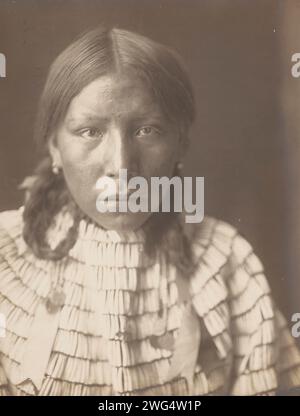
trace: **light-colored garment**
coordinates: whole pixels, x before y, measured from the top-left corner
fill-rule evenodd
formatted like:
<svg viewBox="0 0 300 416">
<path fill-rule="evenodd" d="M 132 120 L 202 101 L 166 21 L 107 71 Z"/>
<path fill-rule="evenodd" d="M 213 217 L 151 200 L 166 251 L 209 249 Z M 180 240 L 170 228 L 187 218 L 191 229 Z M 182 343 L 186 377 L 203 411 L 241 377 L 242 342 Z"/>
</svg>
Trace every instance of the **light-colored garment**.
<svg viewBox="0 0 300 416">
<path fill-rule="evenodd" d="M 67 257 L 59 261 L 37 259 L 22 239 L 22 208 L 15 211 L 7 211 L 0 214 L 0 308 L 2 326 L 0 342 L 0 392 L 4 395 L 139 395 L 274 394 L 278 388 L 287 389 L 300 385 L 300 355 L 284 319 L 273 303 L 261 263 L 246 240 L 230 225 L 208 217 L 189 232 L 193 250 L 198 260 L 197 269 L 188 280 L 166 261 L 165 255 L 159 252 L 153 260 L 144 251 L 144 233 L 140 231 L 123 234 L 105 230 L 81 219 L 77 241 Z M 55 313 L 47 313 L 44 306 L 51 287 L 59 279 L 63 279 L 63 287 L 66 297 L 63 306 Z M 188 352 L 178 374 L 171 371 L 180 334 L 186 336 L 186 343 L 180 346 Z M 67 219 L 61 214 L 48 235 L 49 244 L 56 245 L 67 227 Z M 188 383 L 186 369 L 191 362 L 196 341 L 196 359 L 191 379 L 193 383 Z M 186 281 L 188 297 L 180 301 L 180 285 Z M 182 323 L 191 323 L 183 328 Z"/>
</svg>

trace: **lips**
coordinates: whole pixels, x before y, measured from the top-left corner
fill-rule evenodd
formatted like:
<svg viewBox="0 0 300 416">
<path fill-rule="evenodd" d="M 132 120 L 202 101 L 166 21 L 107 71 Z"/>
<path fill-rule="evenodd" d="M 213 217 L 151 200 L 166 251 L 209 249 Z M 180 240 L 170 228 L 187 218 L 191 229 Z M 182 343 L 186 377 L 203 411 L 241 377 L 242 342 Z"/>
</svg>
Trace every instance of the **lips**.
<svg viewBox="0 0 300 416">
<path fill-rule="evenodd" d="M 127 192 L 125 195 L 124 193 L 118 194 L 112 194 L 106 195 L 102 198 L 100 197 L 99 199 L 104 202 L 109 202 L 128 201 L 130 197 L 136 190 L 132 190 L 134 191 Z M 143 195 L 138 195 L 143 199 L 148 199 L 148 194 L 141 194 Z"/>
<path fill-rule="evenodd" d="M 129 193 L 125 194 L 118 194 L 110 195 L 107 197 L 108 201 L 117 201 L 128 200 L 128 199 L 130 195 Z"/>
<path fill-rule="evenodd" d="M 123 194 L 125 193 L 119 194 L 120 193 L 115 194 L 105 195 L 105 197 L 100 199 L 104 201 L 121 201 L 128 200 L 130 196 L 133 192 L 134 191 Z"/>
</svg>

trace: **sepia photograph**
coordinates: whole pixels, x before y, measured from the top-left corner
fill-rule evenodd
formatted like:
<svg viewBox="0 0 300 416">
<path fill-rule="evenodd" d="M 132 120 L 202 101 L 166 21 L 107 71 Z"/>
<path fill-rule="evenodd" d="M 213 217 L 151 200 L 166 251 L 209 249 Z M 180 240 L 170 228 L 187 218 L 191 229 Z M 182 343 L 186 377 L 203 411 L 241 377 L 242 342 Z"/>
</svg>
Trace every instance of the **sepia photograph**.
<svg viewBox="0 0 300 416">
<path fill-rule="evenodd" d="M 114 402 L 111 396 L 170 396 L 181 405 L 175 396 L 300 396 L 300 116 L 300 0 L 0 0 L 0 396 L 98 396 L 99 411 L 118 410 L 131 412 L 134 402 Z M 190 410 L 198 411 L 199 399 Z"/>
</svg>

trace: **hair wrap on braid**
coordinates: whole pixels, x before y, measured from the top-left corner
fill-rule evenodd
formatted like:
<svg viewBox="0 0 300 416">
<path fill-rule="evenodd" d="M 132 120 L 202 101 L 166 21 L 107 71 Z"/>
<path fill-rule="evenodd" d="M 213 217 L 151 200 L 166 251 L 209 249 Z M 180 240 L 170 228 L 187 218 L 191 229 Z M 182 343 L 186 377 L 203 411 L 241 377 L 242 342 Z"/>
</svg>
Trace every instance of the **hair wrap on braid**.
<svg viewBox="0 0 300 416">
<path fill-rule="evenodd" d="M 44 158 L 35 171 L 35 179 L 32 185 L 28 191 L 28 196 L 24 207 L 23 218 L 24 222 L 23 235 L 25 241 L 30 246 L 37 257 L 55 260 L 63 258 L 75 243 L 77 235 L 77 227 L 80 215 L 80 211 L 71 197 L 62 174 L 56 175 L 52 172 L 52 165 L 50 156 Z M 65 240 L 62 241 L 55 250 L 51 249 L 46 240 L 46 234 L 56 214 L 67 204 L 71 214 L 74 218 L 74 224 L 69 230 Z"/>
</svg>

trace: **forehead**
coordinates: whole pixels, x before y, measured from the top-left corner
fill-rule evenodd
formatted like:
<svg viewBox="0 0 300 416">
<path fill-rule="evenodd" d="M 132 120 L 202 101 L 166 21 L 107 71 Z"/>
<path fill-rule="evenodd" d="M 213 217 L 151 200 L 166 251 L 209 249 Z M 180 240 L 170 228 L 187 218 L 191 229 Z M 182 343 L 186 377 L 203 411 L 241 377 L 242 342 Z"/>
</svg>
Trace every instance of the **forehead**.
<svg viewBox="0 0 300 416">
<path fill-rule="evenodd" d="M 89 84 L 72 100 L 67 113 L 67 117 L 81 117 L 97 115 L 108 118 L 114 116 L 134 116 L 138 117 L 149 113 L 157 115 L 161 115 L 160 106 L 146 83 L 137 77 L 120 74 L 122 75 L 104 76 L 95 80 Z"/>
</svg>

